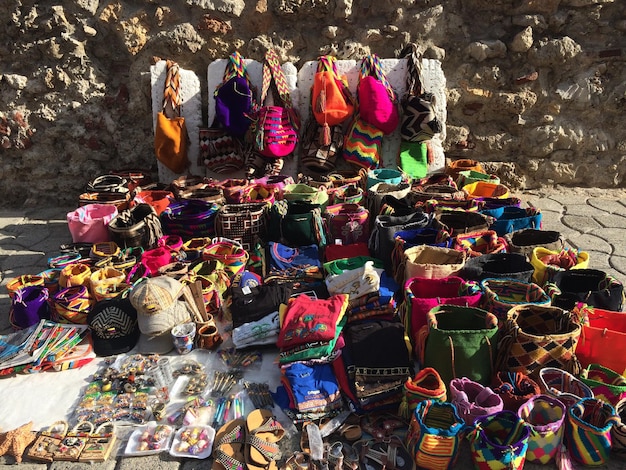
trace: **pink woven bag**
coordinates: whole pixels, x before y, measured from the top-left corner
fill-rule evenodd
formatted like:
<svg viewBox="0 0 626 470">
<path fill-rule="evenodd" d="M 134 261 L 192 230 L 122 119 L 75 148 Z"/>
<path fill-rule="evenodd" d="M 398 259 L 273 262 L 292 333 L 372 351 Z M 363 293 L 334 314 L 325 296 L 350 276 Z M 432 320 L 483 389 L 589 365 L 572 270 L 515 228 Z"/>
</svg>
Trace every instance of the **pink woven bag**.
<svg viewBox="0 0 626 470">
<path fill-rule="evenodd" d="M 467 281 L 457 276 L 451 276 L 445 278 L 435 279 L 415 277 L 408 279 L 404 286 L 404 308 L 403 321 L 407 332 L 413 345 L 417 344 L 418 331 L 427 324 L 427 314 L 433 308 L 439 305 L 448 304 L 473 307 L 479 307 L 482 295 L 479 285 L 473 281 Z"/>
</svg>

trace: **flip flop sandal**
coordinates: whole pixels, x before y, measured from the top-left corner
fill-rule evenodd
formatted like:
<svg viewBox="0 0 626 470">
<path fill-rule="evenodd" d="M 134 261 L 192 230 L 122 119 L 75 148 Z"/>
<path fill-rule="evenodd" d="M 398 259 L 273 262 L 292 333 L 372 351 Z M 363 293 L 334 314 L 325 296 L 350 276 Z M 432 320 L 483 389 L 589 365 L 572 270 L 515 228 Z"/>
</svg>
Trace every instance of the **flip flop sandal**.
<svg viewBox="0 0 626 470">
<path fill-rule="evenodd" d="M 244 456 L 243 449 L 245 441 L 245 422 L 242 418 L 230 421 L 222 426 L 217 432 L 214 439 L 213 454 L 214 460 L 212 470 L 248 470 L 244 461 Z"/>
<path fill-rule="evenodd" d="M 284 429 L 280 423 L 276 420 L 271 411 L 264 409 L 256 409 L 249 414 L 246 420 L 247 435 L 245 440 L 246 458 L 247 465 L 249 470 L 264 470 L 277 468 L 275 462 L 281 455 L 280 449 L 277 443 L 284 437 Z"/>
</svg>

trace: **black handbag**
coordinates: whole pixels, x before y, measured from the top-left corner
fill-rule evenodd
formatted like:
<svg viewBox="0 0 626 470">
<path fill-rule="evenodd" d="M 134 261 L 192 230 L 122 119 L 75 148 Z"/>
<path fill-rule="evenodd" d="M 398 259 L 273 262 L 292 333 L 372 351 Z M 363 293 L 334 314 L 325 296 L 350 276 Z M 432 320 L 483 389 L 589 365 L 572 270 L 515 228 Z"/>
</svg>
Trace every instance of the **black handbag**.
<svg viewBox="0 0 626 470">
<path fill-rule="evenodd" d="M 568 310 L 573 309 L 578 302 L 584 302 L 590 306 L 606 310 L 621 311 L 623 306 L 624 296 L 623 284 L 612 276 L 600 270 L 592 269 L 573 269 L 557 271 L 551 281 L 545 285 L 544 289 L 552 299 L 552 305 Z"/>
</svg>

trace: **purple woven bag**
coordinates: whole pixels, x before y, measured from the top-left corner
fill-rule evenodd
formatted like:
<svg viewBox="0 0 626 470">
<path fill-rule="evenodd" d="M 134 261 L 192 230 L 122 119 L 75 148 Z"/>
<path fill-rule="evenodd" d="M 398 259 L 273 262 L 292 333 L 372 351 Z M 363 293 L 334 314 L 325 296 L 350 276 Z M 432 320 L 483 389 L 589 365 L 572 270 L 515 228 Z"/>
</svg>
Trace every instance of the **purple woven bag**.
<svg viewBox="0 0 626 470">
<path fill-rule="evenodd" d="M 13 327 L 19 329 L 24 329 L 36 324 L 42 319 L 50 319 L 50 314 L 48 301 L 49 297 L 49 293 L 47 288 L 43 286 L 27 286 L 16 291 L 13 297 L 10 315 L 10 320 Z"/>
</svg>

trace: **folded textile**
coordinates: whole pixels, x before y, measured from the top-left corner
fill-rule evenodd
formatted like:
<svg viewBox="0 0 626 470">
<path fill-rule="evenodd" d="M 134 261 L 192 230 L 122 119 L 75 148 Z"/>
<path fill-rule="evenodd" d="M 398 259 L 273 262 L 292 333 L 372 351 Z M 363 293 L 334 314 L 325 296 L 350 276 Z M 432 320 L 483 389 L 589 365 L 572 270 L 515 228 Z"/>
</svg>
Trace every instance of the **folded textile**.
<svg viewBox="0 0 626 470">
<path fill-rule="evenodd" d="M 233 343 L 238 349 L 255 345 L 275 344 L 277 340 L 280 329 L 279 314 L 277 310 L 257 321 L 247 323 L 233 329 L 232 336 Z"/>
<path fill-rule="evenodd" d="M 319 341 L 324 342 L 332 340 L 336 335 L 336 327 L 345 314 L 349 296 L 342 294 L 334 295 L 327 299 L 314 299 L 302 294 L 297 297 L 290 299 L 287 305 L 281 307 L 281 326 L 277 344 L 279 348 L 291 348 L 306 343 Z"/>
<path fill-rule="evenodd" d="M 361 297 L 369 293 L 378 292 L 380 285 L 380 275 L 384 272 L 382 268 L 375 268 L 374 261 L 366 261 L 364 265 L 358 268 L 344 271 L 340 274 L 329 274 L 325 279 L 326 286 L 330 294 L 348 294 L 353 299 Z"/>
<path fill-rule="evenodd" d="M 270 269 L 275 269 L 279 271 L 283 271 L 293 268 L 301 268 L 314 267 L 321 268 L 322 265 L 319 256 L 318 245 L 309 245 L 297 247 L 290 247 L 277 242 L 268 242 L 268 250 L 270 257 Z"/>
<path fill-rule="evenodd" d="M 360 256 L 369 256 L 369 250 L 366 243 L 353 243 L 355 244 L 337 245 L 329 245 L 325 247 L 325 259 L 327 263 L 338 259 L 348 258 L 352 258 Z"/>
<path fill-rule="evenodd" d="M 325 342 L 317 342 L 305 343 L 290 349 L 281 350 L 279 354 L 279 363 L 283 364 L 291 362 L 312 360 L 317 359 L 321 361 L 331 362 L 340 354 L 345 345 L 345 341 L 341 333 L 346 322 L 345 315 L 335 329 L 336 335 L 331 341 Z"/>
<path fill-rule="evenodd" d="M 230 310 L 232 317 L 233 327 L 237 327 L 245 323 L 256 321 L 277 310 L 281 304 L 287 303 L 292 293 L 292 285 L 289 283 L 281 283 L 268 282 L 255 287 L 243 286 L 245 287 L 231 287 L 231 299 Z"/>
<path fill-rule="evenodd" d="M 341 397 L 340 390 L 333 372 L 332 368 L 329 364 L 311 365 L 304 364 L 300 362 L 296 362 L 282 367 L 283 376 L 285 380 L 281 380 L 294 404 L 293 408 L 301 412 L 316 412 L 329 411 L 337 408 L 341 406 Z"/>
</svg>

